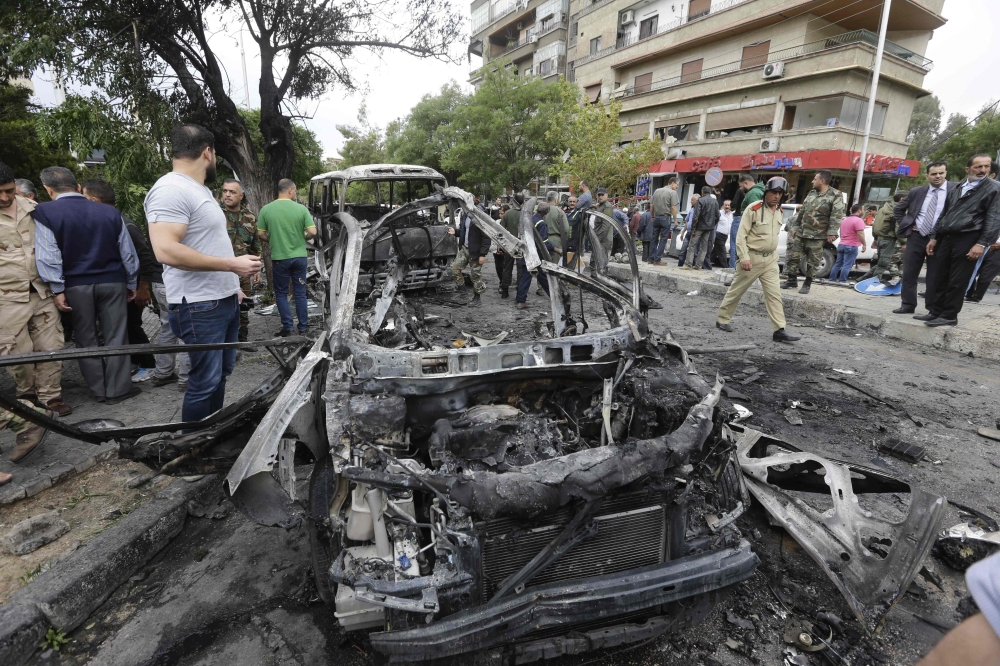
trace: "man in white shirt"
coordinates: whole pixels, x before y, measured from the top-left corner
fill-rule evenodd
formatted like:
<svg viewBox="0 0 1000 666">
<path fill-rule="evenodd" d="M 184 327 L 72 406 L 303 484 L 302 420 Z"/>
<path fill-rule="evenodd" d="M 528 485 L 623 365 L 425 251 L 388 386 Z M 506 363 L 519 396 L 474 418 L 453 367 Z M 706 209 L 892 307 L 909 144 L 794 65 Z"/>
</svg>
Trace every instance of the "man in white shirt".
<svg viewBox="0 0 1000 666">
<path fill-rule="evenodd" d="M 716 229 L 713 248 L 711 256 L 715 266 L 724 268 L 729 266 L 729 256 L 726 246 L 729 234 L 732 226 L 734 214 L 732 210 L 731 200 L 727 199 L 722 202 L 722 207 L 720 210 L 719 220 Z"/>
<path fill-rule="evenodd" d="M 171 329 L 186 344 L 207 344 L 237 342 L 239 328 L 239 304 L 242 299 L 239 278 L 253 276 L 261 270 L 260 258 L 249 254 L 235 257 L 228 233 L 225 215 L 206 185 L 216 178 L 216 160 L 213 135 L 201 126 L 188 124 L 176 127 L 172 134 L 173 171 L 161 177 L 149 192 L 144 203 L 150 238 L 156 257 L 164 266 L 163 277 L 168 305 L 168 317 Z M 189 352 L 191 366 L 181 419 L 186 422 L 198 421 L 223 408 L 226 380 L 235 367 L 236 349 Z"/>
</svg>

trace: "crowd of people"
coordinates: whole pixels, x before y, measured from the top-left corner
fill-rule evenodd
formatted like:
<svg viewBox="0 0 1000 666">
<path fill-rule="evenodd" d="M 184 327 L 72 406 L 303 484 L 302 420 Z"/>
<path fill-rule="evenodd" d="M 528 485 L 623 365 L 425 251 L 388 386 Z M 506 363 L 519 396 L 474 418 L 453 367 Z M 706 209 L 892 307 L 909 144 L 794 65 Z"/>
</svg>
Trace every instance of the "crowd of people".
<svg viewBox="0 0 1000 666">
<path fill-rule="evenodd" d="M 144 309 L 154 301 L 161 317 L 157 342 L 164 345 L 229 343 L 248 340 L 250 293 L 260 279 L 262 242 L 270 243 L 274 277 L 272 283 L 281 317 L 280 338 L 294 334 L 296 327 L 287 295 L 293 291 L 299 332 L 307 329 L 306 240 L 317 233 L 308 209 L 297 202 L 295 184 L 286 178 L 278 183 L 278 198 L 255 215 L 247 207 L 243 186 L 235 179 L 224 180 L 219 200 L 209 187 L 217 177 L 213 134 L 198 125 L 178 125 L 172 133 L 172 169 L 152 186 L 144 201 L 145 232 L 117 208 L 114 189 L 105 180 L 93 179 L 80 184 L 71 170 L 61 167 L 44 168 L 38 176 L 50 200 L 40 204 L 33 182 L 0 163 L 0 355 L 60 350 L 70 334 L 80 348 L 149 343 L 141 323 Z M 182 421 L 197 422 L 223 407 L 226 382 L 236 363 L 236 349 L 182 353 L 140 354 L 79 359 L 80 372 L 94 400 L 110 406 L 140 395 L 142 381 L 158 387 L 175 383 L 183 393 Z M 38 449 L 48 432 L 24 417 L 27 410 L 35 410 L 51 418 L 70 415 L 74 409 L 62 399 L 62 363 L 48 362 L 11 368 L 19 407 L 14 411 L 0 410 L 0 425 L 17 433 L 10 461 L 18 464 Z M 11 481 L 14 475 L 0 472 L 0 486 Z"/>
</svg>

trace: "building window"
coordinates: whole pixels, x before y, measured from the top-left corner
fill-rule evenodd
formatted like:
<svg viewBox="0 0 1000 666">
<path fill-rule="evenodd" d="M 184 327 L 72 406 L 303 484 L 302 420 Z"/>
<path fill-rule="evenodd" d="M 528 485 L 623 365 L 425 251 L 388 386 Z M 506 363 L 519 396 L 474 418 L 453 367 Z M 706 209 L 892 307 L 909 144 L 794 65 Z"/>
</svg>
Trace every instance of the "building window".
<svg viewBox="0 0 1000 666">
<path fill-rule="evenodd" d="M 704 59 L 698 59 L 684 63 L 683 62 L 681 69 L 681 83 L 686 83 L 692 81 L 700 80 L 703 67 Z"/>
<path fill-rule="evenodd" d="M 678 141 L 693 141 L 698 139 L 700 122 L 692 122 L 694 123 L 666 125 L 661 127 L 662 123 L 658 123 L 655 132 L 658 139 L 667 143 L 672 143 Z"/>
<path fill-rule="evenodd" d="M 688 21 L 701 17 L 710 13 L 711 7 L 711 0 L 691 0 L 688 11 Z"/>
<path fill-rule="evenodd" d="M 601 49 L 601 38 L 600 36 L 590 40 L 590 55 L 594 55 L 598 53 Z"/>
<path fill-rule="evenodd" d="M 572 61 L 567 64 L 567 82 L 575 82 L 575 63 Z"/>
<path fill-rule="evenodd" d="M 844 96 L 831 97 L 792 103 L 786 103 L 782 129 L 800 129 L 816 127 L 842 127 L 854 130 L 863 130 L 867 114 L 867 100 Z M 882 134 L 888 105 L 877 103 L 874 111 L 871 131 L 875 134 Z"/>
<path fill-rule="evenodd" d="M 742 49 L 742 56 L 740 66 L 741 69 L 764 65 L 767 61 L 769 52 L 770 40 L 747 46 Z"/>
<path fill-rule="evenodd" d="M 569 45 L 572 46 L 576 45 L 577 41 L 578 31 L 578 22 L 575 21 L 570 24 L 569 37 Z"/>
<path fill-rule="evenodd" d="M 639 40 L 647 38 L 656 34 L 658 21 L 658 15 L 643 20 L 640 24 L 639 36 Z"/>
<path fill-rule="evenodd" d="M 643 74 L 635 77 L 634 84 L 634 93 L 637 94 L 649 92 L 651 89 L 652 78 L 653 74 L 649 73 Z"/>
</svg>

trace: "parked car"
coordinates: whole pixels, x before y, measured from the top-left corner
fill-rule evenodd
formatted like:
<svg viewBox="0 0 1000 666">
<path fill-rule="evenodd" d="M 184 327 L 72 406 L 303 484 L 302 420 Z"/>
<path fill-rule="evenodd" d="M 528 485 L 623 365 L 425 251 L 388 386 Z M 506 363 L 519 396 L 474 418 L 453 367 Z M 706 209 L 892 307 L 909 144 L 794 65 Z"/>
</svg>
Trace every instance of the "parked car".
<svg viewBox="0 0 1000 666">
<path fill-rule="evenodd" d="M 798 211 L 800 204 L 783 204 L 782 209 L 784 224 L 779 236 L 778 250 L 779 264 L 784 267 L 787 248 L 787 223 Z M 836 260 L 837 248 L 840 238 L 833 243 L 824 242 L 823 256 L 820 265 L 817 270 L 817 278 L 823 278 L 828 277 Z M 865 231 L 866 243 L 866 249 L 858 255 L 856 263 L 865 263 L 870 264 L 876 255 L 871 227 L 866 227 Z M 800 269 L 801 273 L 805 275 L 806 267 L 804 256 Z M 730 239 L 726 241 L 728 249 L 730 242 L 734 239 Z"/>
</svg>

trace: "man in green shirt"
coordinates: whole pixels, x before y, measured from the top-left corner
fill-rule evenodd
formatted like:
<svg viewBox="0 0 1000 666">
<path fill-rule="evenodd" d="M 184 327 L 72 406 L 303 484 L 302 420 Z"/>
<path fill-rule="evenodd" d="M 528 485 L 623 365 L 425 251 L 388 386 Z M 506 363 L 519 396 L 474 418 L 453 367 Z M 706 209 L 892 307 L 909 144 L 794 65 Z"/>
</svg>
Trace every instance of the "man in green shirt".
<svg viewBox="0 0 1000 666">
<path fill-rule="evenodd" d="M 296 201 L 297 187 L 291 179 L 281 179 L 278 184 L 278 198 L 261 208 L 257 221 L 258 235 L 261 239 L 270 243 L 274 281 L 273 288 L 281 320 L 282 328 L 276 337 L 286 337 L 292 334 L 294 324 L 288 299 L 289 283 L 293 287 L 299 333 L 305 333 L 308 323 L 308 304 L 306 291 L 307 254 L 306 239 L 314 237 L 317 231 L 309 210 Z"/>
</svg>

